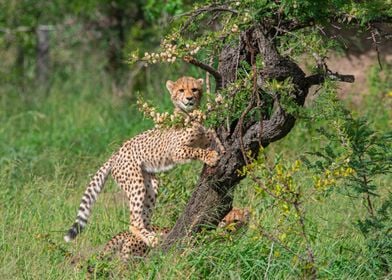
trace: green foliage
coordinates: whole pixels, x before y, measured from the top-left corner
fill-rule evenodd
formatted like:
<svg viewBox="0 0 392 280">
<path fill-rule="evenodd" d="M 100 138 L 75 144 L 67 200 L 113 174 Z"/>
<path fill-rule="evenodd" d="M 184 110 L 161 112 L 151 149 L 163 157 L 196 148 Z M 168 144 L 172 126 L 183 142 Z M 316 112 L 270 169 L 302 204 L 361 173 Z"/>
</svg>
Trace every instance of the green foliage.
<svg viewBox="0 0 392 280">
<path fill-rule="evenodd" d="M 147 19 L 151 21 L 158 20 L 160 20 L 162 13 L 165 13 L 169 15 L 178 15 L 184 12 L 184 10 L 187 1 L 180 0 L 168 1 L 166 2 L 154 0 L 149 0 L 145 2 L 144 10 L 146 14 Z"/>
<path fill-rule="evenodd" d="M 359 228 L 365 237 L 367 242 L 368 247 L 373 260 L 375 262 L 374 267 L 379 268 L 386 273 L 390 273 L 392 269 L 392 217 L 392 193 L 389 192 L 388 196 L 376 212 L 364 219 L 358 221 Z"/>
<path fill-rule="evenodd" d="M 321 172 L 315 172 L 307 168 L 307 164 L 299 160 L 291 162 L 279 155 L 275 157 L 272 166 L 265 161 L 265 154 L 260 154 L 257 160 L 253 161 L 242 170 L 241 175 L 247 175 L 253 183 L 257 198 L 265 204 L 263 213 L 256 217 L 256 223 L 255 228 L 266 241 L 270 243 L 272 249 L 275 243 L 280 249 L 292 255 L 292 262 L 298 269 L 299 276 L 306 278 L 313 278 L 317 276 L 320 265 L 317 256 L 313 247 L 314 239 L 321 234 L 316 222 L 308 213 L 316 200 L 318 204 L 324 203 L 332 189 L 344 178 L 350 175 L 352 171 L 345 161 L 338 161 Z M 274 221 L 266 223 L 265 218 L 273 215 Z M 280 252 L 276 257 L 280 258 Z"/>
<path fill-rule="evenodd" d="M 356 197 L 361 200 L 366 210 L 366 216 L 358 219 L 358 227 L 365 237 L 367 241 L 369 251 L 372 252 L 375 263 L 375 268 L 379 269 L 385 273 L 389 273 L 391 269 L 391 264 L 388 260 L 392 259 L 391 234 L 390 230 L 392 221 L 389 214 L 392 208 L 391 198 L 391 194 L 382 200 L 381 206 L 377 209 L 375 199 L 379 197 L 385 197 L 384 190 L 381 188 L 379 178 L 391 173 L 392 165 L 392 140 L 390 131 L 384 132 L 377 132 L 373 130 L 367 121 L 363 118 L 355 119 L 345 110 L 339 105 L 337 112 L 336 119 L 332 130 L 319 130 L 323 136 L 327 139 L 327 143 L 323 148 L 312 154 L 316 159 L 311 162 L 309 159 L 303 158 L 309 168 L 319 172 L 324 172 L 326 169 L 337 166 L 336 161 L 344 161 L 348 167 L 343 173 L 345 177 L 344 187 L 347 193 L 352 197 Z M 344 118 L 338 111 L 346 113 Z"/>
<path fill-rule="evenodd" d="M 364 24 L 370 20 L 392 15 L 392 11 L 389 5 L 382 1 L 361 1 L 360 3 L 334 0 L 328 1 L 298 1 L 294 0 L 280 1 L 264 1 L 247 0 L 230 2 L 224 1 L 207 1 L 199 2 L 184 16 L 175 18 L 170 31 L 161 42 L 161 47 L 153 52 L 144 52 L 140 53 L 138 49 L 132 52 L 130 63 L 143 62 L 147 64 L 168 63 L 173 63 L 181 59 L 188 62 L 192 59 L 217 67 L 217 55 L 222 49 L 224 45 L 238 45 L 241 32 L 261 20 L 276 25 L 277 31 L 281 32 L 277 46 L 281 54 L 286 56 L 293 60 L 299 60 L 306 56 L 313 59 L 308 60 L 308 66 L 313 73 L 321 72 L 320 65 L 328 55 L 328 51 L 341 49 L 341 42 L 326 35 L 324 31 L 320 32 L 325 24 L 333 20 L 337 20 L 347 25 L 354 24 Z M 249 63 L 242 60 L 237 70 L 236 82 L 227 86 L 219 92 L 218 101 L 211 98 L 204 110 L 209 116 L 208 125 L 226 124 L 227 126 L 234 120 L 239 119 L 249 103 L 252 90 L 253 70 Z M 291 102 L 290 91 L 290 80 L 286 81 L 271 81 L 266 86 L 266 91 L 261 98 L 265 103 L 273 104 L 272 95 L 279 95 L 284 109 L 298 117 L 301 112 L 300 108 Z M 276 18 L 277 13 L 282 21 L 294 19 L 295 22 L 307 24 L 307 28 L 290 31 L 279 29 L 281 22 Z M 271 106 L 265 106 L 264 112 L 254 110 L 245 114 L 245 120 L 271 114 Z M 261 71 L 265 66 L 259 54 L 256 58 L 256 72 Z M 209 27 L 211 14 L 216 15 L 213 20 L 223 24 L 213 27 Z M 225 12 L 214 14 L 214 8 L 222 8 Z M 326 81 L 327 87 L 334 88 L 334 83 Z M 173 4 L 178 5 L 176 0 Z"/>
<path fill-rule="evenodd" d="M 332 198 L 336 201 L 336 195 L 347 195 L 352 199 L 357 199 L 355 203 L 364 205 L 365 213 L 350 221 L 363 235 L 367 244 L 366 253 L 372 255 L 371 267 L 378 273 L 387 275 L 390 271 L 391 247 L 390 238 L 391 220 L 390 216 L 391 202 L 390 194 L 386 196 L 383 182 L 390 180 L 392 150 L 391 132 L 375 131 L 365 117 L 355 119 L 343 103 L 337 99 L 335 86 L 332 82 L 327 82 L 311 105 L 297 112 L 307 127 L 315 126 L 315 133 L 311 137 L 322 143 L 311 150 L 311 146 L 305 149 L 309 152 L 297 151 L 296 157 L 301 160 L 288 160 L 282 155 L 275 156 L 273 160 L 267 158 L 267 154 L 261 154 L 257 160 L 249 158 L 250 162 L 239 174 L 250 178 L 248 184 L 252 184 L 256 195 L 262 202 L 256 219 L 262 221 L 255 227 L 262 237 L 270 243 L 271 249 L 276 245 L 293 257 L 292 263 L 300 269 L 296 272 L 304 277 L 313 277 L 329 269 L 320 261 L 315 240 L 322 237 L 325 230 L 317 221 L 321 217 L 314 216 L 312 212 Z M 371 111 L 376 107 L 388 108 L 388 103 L 381 105 L 382 100 L 374 98 L 374 103 L 367 110 Z M 385 81 L 377 79 L 373 84 L 376 89 L 385 85 Z M 270 90 L 280 87 L 280 83 L 273 80 L 270 84 Z M 336 209 L 330 206 L 328 210 L 337 215 Z M 267 221 L 270 216 L 274 216 L 274 221 Z M 296 145 L 290 142 L 290 148 Z M 378 204 L 382 204 L 376 210 Z"/>
<path fill-rule="evenodd" d="M 368 124 L 363 120 L 350 119 L 344 127 L 348 137 L 348 144 L 352 151 L 352 155 L 350 158 L 350 166 L 356 171 L 356 175 L 350 179 L 348 185 L 360 194 L 371 195 L 376 195 L 377 186 L 373 184 L 375 179 L 378 175 L 386 174 L 390 172 L 392 168 L 392 135 L 390 131 L 384 134 L 377 133 L 371 130 Z"/>
<path fill-rule="evenodd" d="M 391 228 L 392 224 L 392 197 L 390 192 L 388 197 L 382 204 L 379 209 L 375 209 L 374 197 L 379 196 L 381 191 L 376 179 L 381 175 L 390 174 L 392 167 L 392 133 L 378 134 L 371 130 L 366 122 L 362 120 L 352 120 L 346 129 L 350 146 L 353 152 L 350 158 L 350 165 L 355 170 L 355 174 L 348 178 L 347 185 L 352 188 L 355 192 L 363 196 L 364 201 L 363 204 L 367 209 L 367 213 L 366 217 L 358 221 L 358 226 L 367 239 L 369 250 L 373 253 L 374 259 L 377 263 L 375 267 L 379 266 L 384 273 L 389 273 L 392 269 L 392 264 L 390 261 L 392 258 Z"/>
<path fill-rule="evenodd" d="M 207 126 L 217 127 L 220 124 L 225 123 L 229 124 L 236 120 L 240 118 L 242 113 L 246 108 L 249 102 L 252 90 L 252 86 L 251 82 L 247 79 L 240 79 L 236 82 L 231 84 L 227 87 L 223 89 L 217 94 L 213 94 L 207 95 L 207 102 L 203 108 L 204 110 L 208 112 L 208 117 L 206 121 Z M 243 74 L 247 70 L 242 69 L 242 71 L 238 71 Z M 250 116 L 255 112 L 250 112 Z M 247 65 L 242 67 L 248 67 Z"/>
</svg>

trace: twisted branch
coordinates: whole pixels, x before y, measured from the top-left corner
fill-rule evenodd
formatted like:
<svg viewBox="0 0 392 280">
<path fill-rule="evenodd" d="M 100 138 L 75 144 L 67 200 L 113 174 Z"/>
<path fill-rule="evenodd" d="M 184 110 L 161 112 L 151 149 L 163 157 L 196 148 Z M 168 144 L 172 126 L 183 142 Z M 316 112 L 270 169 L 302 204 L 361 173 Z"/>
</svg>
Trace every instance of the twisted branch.
<svg viewBox="0 0 392 280">
<path fill-rule="evenodd" d="M 215 79 L 216 83 L 215 92 L 216 92 L 222 88 L 222 75 L 215 69 L 213 67 L 198 60 L 193 57 L 189 56 L 186 56 L 182 59 L 186 62 L 196 66 L 206 71 L 212 75 Z"/>
</svg>

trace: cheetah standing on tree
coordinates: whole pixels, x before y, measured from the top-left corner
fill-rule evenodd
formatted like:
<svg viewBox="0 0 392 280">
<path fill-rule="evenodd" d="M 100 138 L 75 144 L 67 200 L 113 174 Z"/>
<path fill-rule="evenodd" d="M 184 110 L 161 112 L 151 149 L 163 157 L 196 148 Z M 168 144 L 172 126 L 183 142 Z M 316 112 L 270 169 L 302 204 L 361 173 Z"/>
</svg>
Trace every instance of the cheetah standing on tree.
<svg viewBox="0 0 392 280">
<path fill-rule="evenodd" d="M 218 152 L 209 148 L 214 141 L 221 154 L 225 151 L 214 131 L 208 130 L 195 120 L 189 127 L 160 129 L 156 128 L 145 132 L 125 142 L 118 152 L 113 155 L 97 172 L 89 184 L 83 196 L 75 222 L 64 237 L 65 241 L 69 242 L 77 236 L 85 226 L 91 213 L 91 208 L 102 188 L 110 171 L 117 183 L 126 194 L 129 201 L 130 213 L 130 231 L 149 246 L 155 246 L 158 241 L 157 236 L 150 225 L 152 211 L 155 204 L 158 187 L 158 183 L 155 173 L 166 171 L 178 164 L 187 162 L 193 159 L 199 159 L 209 166 L 215 166 L 220 158 Z M 202 92 L 203 80 L 190 77 L 182 77 L 175 82 L 167 81 L 166 86 L 170 93 L 172 101 L 175 106 L 175 112 L 186 115 L 199 107 Z"/>
</svg>

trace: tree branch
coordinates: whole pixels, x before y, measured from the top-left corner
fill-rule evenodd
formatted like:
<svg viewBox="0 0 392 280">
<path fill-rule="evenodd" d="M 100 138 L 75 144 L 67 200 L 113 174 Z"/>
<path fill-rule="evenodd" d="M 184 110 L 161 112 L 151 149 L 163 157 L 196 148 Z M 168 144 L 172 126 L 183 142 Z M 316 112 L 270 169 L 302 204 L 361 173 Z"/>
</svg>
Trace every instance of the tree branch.
<svg viewBox="0 0 392 280">
<path fill-rule="evenodd" d="M 368 26 L 370 30 L 371 36 L 373 43 L 373 45 L 377 54 L 377 58 L 379 66 L 381 70 L 383 69 L 380 57 L 379 42 L 376 37 L 379 37 L 380 39 L 380 33 L 378 29 L 373 25 L 375 24 L 369 23 Z"/>
<path fill-rule="evenodd" d="M 195 21 L 195 18 L 204 13 L 213 12 L 229 12 L 236 15 L 239 13 L 235 10 L 230 8 L 226 5 L 221 5 L 211 4 L 211 5 L 204 7 L 202 7 L 196 10 L 183 14 L 179 15 L 182 16 L 189 16 L 189 17 L 181 28 L 180 32 L 182 32 L 187 29 L 190 24 Z"/>
<path fill-rule="evenodd" d="M 299 21 L 296 19 L 284 20 L 280 22 L 275 24 L 275 26 L 272 26 L 278 33 L 279 36 L 285 33 L 298 30 L 315 25 L 318 21 L 319 23 L 321 19 L 309 18 L 303 21 Z M 347 25 L 357 25 L 364 24 L 360 20 L 347 14 L 342 14 L 339 16 L 334 16 L 329 18 L 325 18 L 325 20 L 331 23 L 340 23 L 344 22 Z M 366 24 L 385 23 L 392 23 L 392 17 L 388 16 L 382 16 L 369 20 Z M 350 21 L 347 20 L 351 17 Z"/>
<path fill-rule="evenodd" d="M 348 83 L 352 83 L 356 80 L 355 79 L 354 75 L 343 75 L 336 72 L 335 73 L 331 72 L 326 73 L 318 74 L 317 74 L 306 77 L 306 82 L 308 86 L 317 85 L 324 83 L 324 81 L 328 78 L 334 81 L 344 82 Z"/>
<path fill-rule="evenodd" d="M 184 56 L 183 59 L 186 62 L 196 66 L 206 71 L 212 75 L 213 76 L 214 76 L 216 83 L 215 92 L 216 92 L 222 88 L 222 75 L 215 69 L 211 66 L 202 62 L 197 60 L 194 58 L 190 56 Z"/>
<path fill-rule="evenodd" d="M 295 19 L 291 20 L 286 20 L 282 22 L 278 25 L 273 27 L 278 33 L 278 35 L 284 34 L 285 33 L 294 31 L 298 30 L 311 26 L 313 26 L 315 21 L 314 20 L 313 18 L 312 18 L 302 22 Z"/>
<path fill-rule="evenodd" d="M 218 12 L 216 11 L 223 12 L 230 12 L 234 14 L 238 14 L 238 11 L 228 7 L 227 5 L 219 5 L 211 4 L 211 5 L 203 7 L 200 8 L 190 12 L 184 13 L 178 16 L 190 16 L 194 17 L 199 15 L 203 13 L 210 12 Z"/>
</svg>

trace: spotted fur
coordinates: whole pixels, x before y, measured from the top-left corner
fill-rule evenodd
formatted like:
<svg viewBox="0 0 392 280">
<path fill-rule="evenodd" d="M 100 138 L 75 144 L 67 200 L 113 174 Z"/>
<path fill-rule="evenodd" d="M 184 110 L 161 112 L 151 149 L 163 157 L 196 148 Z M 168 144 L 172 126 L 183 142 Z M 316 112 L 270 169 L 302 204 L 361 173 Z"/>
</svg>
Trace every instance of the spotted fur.
<svg viewBox="0 0 392 280">
<path fill-rule="evenodd" d="M 224 150 L 214 131 L 208 130 L 199 123 L 195 122 L 190 127 L 182 128 L 154 129 L 144 132 L 125 142 L 122 146 L 98 171 L 92 179 L 83 196 L 75 222 L 64 237 L 65 241 L 70 241 L 76 237 L 86 225 L 91 212 L 91 207 L 96 200 L 103 187 L 109 172 L 123 191 L 124 190 L 129 201 L 130 213 L 130 231 L 149 246 L 155 246 L 159 240 L 150 224 L 152 212 L 155 204 L 158 187 L 158 181 L 154 174 L 169 170 L 177 164 L 184 163 L 190 160 L 200 160 L 209 166 L 215 166 Z M 186 113 L 198 108 L 202 94 L 203 80 L 190 77 L 182 77 L 175 82 L 169 81 L 166 84 L 176 111 Z M 220 153 L 209 148 L 214 141 Z"/>
<path fill-rule="evenodd" d="M 118 234 L 113 237 L 105 246 L 101 254 L 101 258 L 108 256 L 116 252 L 123 261 L 128 261 L 132 257 L 144 257 L 148 250 L 148 245 L 139 238 L 128 231 L 126 231 Z M 250 215 L 248 209 L 234 208 L 222 219 L 223 220 L 219 223 L 219 227 L 224 228 L 228 228 L 230 232 L 236 231 L 242 227 L 246 226 L 249 222 Z M 171 229 L 167 228 L 161 228 L 156 226 L 152 226 L 155 232 L 161 234 L 163 240 Z"/>
<path fill-rule="evenodd" d="M 250 215 L 249 209 L 245 208 L 233 208 L 222 220 L 219 224 L 219 227 L 227 229 L 231 231 L 236 231 L 240 228 L 243 227 L 249 223 Z"/>
<path fill-rule="evenodd" d="M 114 253 L 117 253 L 123 261 L 128 261 L 132 257 L 144 257 L 146 254 L 149 248 L 146 243 L 132 233 L 128 231 L 124 231 L 114 236 L 105 246 L 100 256 L 107 256 Z M 154 226 L 150 227 L 158 234 L 163 238 L 170 232 L 170 228 L 165 228 Z"/>
</svg>

